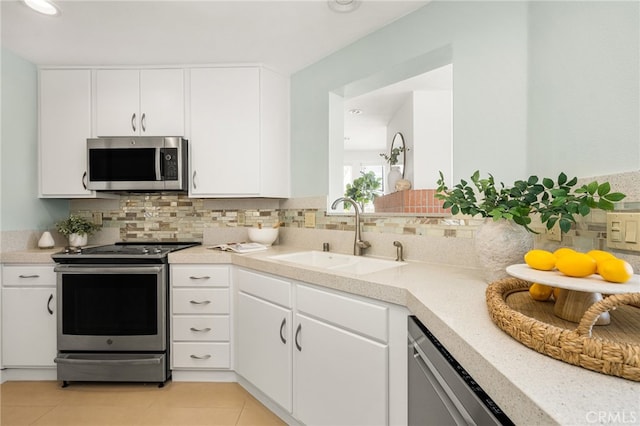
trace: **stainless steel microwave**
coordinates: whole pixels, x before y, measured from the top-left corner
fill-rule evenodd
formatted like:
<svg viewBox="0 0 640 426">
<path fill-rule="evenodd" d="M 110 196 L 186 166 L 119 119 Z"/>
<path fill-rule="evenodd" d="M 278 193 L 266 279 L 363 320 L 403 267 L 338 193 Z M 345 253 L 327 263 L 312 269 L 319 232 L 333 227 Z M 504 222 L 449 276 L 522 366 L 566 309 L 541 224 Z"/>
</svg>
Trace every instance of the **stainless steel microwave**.
<svg viewBox="0 0 640 426">
<path fill-rule="evenodd" d="M 186 191 L 188 187 L 188 141 L 180 137 L 110 137 L 87 139 L 87 188 L 91 190 L 118 191 Z"/>
</svg>

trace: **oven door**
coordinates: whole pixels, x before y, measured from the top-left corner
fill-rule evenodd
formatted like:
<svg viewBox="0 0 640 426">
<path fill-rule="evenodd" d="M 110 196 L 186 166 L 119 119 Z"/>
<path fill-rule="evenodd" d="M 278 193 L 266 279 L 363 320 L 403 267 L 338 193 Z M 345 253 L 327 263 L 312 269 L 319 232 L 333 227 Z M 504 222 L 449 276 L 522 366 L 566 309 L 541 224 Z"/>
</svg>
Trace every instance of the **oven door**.
<svg viewBox="0 0 640 426">
<path fill-rule="evenodd" d="M 167 328 L 168 272 L 165 264 L 159 265 L 127 265 L 123 266 L 101 265 L 57 265 L 55 269 L 57 273 L 57 293 L 58 297 L 57 338 L 58 350 L 63 352 L 84 351 L 114 352 L 141 351 L 165 351 L 167 346 Z"/>
</svg>

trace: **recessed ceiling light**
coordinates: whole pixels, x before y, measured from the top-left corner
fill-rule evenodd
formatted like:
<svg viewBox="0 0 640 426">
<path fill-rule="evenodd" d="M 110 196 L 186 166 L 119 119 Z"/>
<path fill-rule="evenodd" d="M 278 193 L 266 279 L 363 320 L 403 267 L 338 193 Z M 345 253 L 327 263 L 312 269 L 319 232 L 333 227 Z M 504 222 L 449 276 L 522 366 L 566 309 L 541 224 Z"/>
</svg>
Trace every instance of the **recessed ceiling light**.
<svg viewBox="0 0 640 426">
<path fill-rule="evenodd" d="M 359 109 L 356 108 L 348 110 L 349 113 L 353 115 L 358 115 L 362 114 L 363 111 Z"/>
<path fill-rule="evenodd" d="M 346 13 L 351 12 L 355 10 L 360 6 L 361 0 L 328 0 L 327 2 L 330 9 L 336 12 L 342 13 Z"/>
<path fill-rule="evenodd" d="M 25 4 L 32 9 L 40 13 L 50 16 L 55 16 L 60 14 L 61 12 L 58 6 L 50 0 L 23 0 L 24 4 Z"/>
</svg>

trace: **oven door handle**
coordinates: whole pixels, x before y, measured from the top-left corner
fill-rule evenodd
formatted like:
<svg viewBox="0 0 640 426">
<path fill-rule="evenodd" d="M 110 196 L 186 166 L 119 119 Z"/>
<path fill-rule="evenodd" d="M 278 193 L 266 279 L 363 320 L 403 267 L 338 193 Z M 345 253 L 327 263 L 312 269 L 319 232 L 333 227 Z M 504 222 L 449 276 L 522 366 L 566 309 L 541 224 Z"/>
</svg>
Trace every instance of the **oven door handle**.
<svg viewBox="0 0 640 426">
<path fill-rule="evenodd" d="M 54 268 L 54 272 L 85 274 L 89 273 L 94 274 L 104 274 L 115 273 L 120 274 L 124 273 L 129 274 L 138 274 L 161 273 L 164 267 L 165 266 L 124 266 L 124 265 L 113 267 L 103 267 L 89 266 L 91 267 L 76 265 L 59 264 Z"/>
<path fill-rule="evenodd" d="M 156 365 L 161 363 L 161 358 L 158 357 L 154 358 L 132 359 L 89 359 L 75 358 L 55 357 L 54 362 L 58 364 L 68 364 L 72 365 L 77 364 L 95 364 L 116 366 L 119 365 Z"/>
</svg>

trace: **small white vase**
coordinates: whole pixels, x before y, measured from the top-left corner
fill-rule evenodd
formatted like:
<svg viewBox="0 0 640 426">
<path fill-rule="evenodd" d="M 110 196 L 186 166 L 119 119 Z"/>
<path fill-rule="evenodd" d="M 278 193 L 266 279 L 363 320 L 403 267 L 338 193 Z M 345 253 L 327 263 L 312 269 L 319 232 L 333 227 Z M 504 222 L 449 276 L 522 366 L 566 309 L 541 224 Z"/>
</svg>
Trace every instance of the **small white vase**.
<svg viewBox="0 0 640 426">
<path fill-rule="evenodd" d="M 81 234 L 73 233 L 68 236 L 69 244 L 72 247 L 81 247 L 87 245 L 88 239 L 88 238 L 87 234 Z"/>
<path fill-rule="evenodd" d="M 396 191 L 396 184 L 398 180 L 402 179 L 402 173 L 400 170 L 400 166 L 391 166 L 387 178 L 387 189 L 388 193 L 391 193 Z"/>
<path fill-rule="evenodd" d="M 49 231 L 45 231 L 42 235 L 38 242 L 38 247 L 42 249 L 44 249 L 53 248 L 55 244 L 54 240 L 50 232 Z"/>
<path fill-rule="evenodd" d="M 483 269 L 486 282 L 490 283 L 509 276 L 506 272 L 506 267 L 510 265 L 524 263 L 524 255 L 533 248 L 533 235 L 522 226 L 516 224 L 512 221 L 503 219 L 496 221 L 488 217 L 483 224 L 478 227 L 475 234 L 475 250 L 479 265 Z"/>
</svg>

